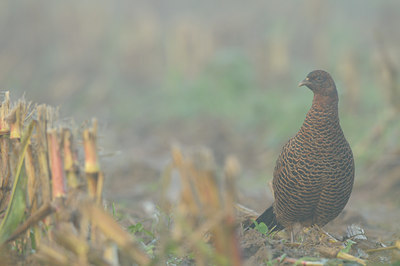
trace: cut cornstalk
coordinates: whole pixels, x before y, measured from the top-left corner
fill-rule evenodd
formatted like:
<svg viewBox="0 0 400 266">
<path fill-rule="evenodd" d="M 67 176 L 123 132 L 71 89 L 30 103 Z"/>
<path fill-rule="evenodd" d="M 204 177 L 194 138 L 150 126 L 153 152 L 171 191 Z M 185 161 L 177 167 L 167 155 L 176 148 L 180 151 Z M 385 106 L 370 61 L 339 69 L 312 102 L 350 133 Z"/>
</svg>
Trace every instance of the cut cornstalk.
<svg viewBox="0 0 400 266">
<path fill-rule="evenodd" d="M 83 141 L 85 156 L 85 172 L 88 173 L 98 173 L 100 170 L 98 158 L 97 153 L 97 122 L 95 119 L 93 122 L 93 127 L 90 129 L 85 129 L 83 132 Z"/>
<path fill-rule="evenodd" d="M 9 125 L 7 121 L 6 120 L 7 115 L 8 117 L 10 105 L 10 102 L 9 91 L 5 92 L 5 98 L 0 107 L 0 135 L 8 135 L 10 131 Z"/>
<path fill-rule="evenodd" d="M 68 186 L 72 188 L 75 188 L 79 186 L 78 173 L 79 168 L 78 167 L 78 163 L 76 151 L 74 146 L 73 137 L 73 136 L 70 129 L 63 129 L 62 132 L 63 146 L 64 156 L 64 166 L 67 177 Z"/>
<path fill-rule="evenodd" d="M 48 109 L 45 105 L 41 105 L 37 107 L 38 124 L 36 128 L 37 136 L 37 154 L 39 171 L 40 185 L 41 194 L 43 203 L 49 202 L 51 201 L 50 178 L 49 167 L 47 153 L 47 138 L 46 134 L 47 126 L 47 115 Z"/>
<path fill-rule="evenodd" d="M 225 245 L 225 255 L 228 259 L 230 265 L 241 265 L 241 254 L 240 247 L 236 232 L 235 213 L 236 190 L 235 183 L 235 178 L 239 175 L 240 168 L 238 160 L 234 157 L 231 156 L 226 159 L 224 173 L 225 171 L 225 188 L 226 186 L 225 194 L 224 207 L 227 213 L 225 217 L 224 225 L 225 235 L 225 240 L 228 245 Z"/>
<path fill-rule="evenodd" d="M 103 172 L 99 172 L 98 177 L 98 179 L 96 191 L 96 202 L 99 206 L 101 204 L 103 188 L 104 186 L 104 176 Z"/>
<path fill-rule="evenodd" d="M 98 194 L 97 190 L 98 184 L 98 177 L 100 170 L 98 158 L 97 153 L 97 122 L 95 119 L 93 122 L 93 128 L 89 129 L 85 129 L 83 132 L 83 141 L 85 156 L 85 171 L 87 179 L 88 191 L 89 196 L 94 199 L 96 198 Z"/>
<path fill-rule="evenodd" d="M 64 197 L 66 192 L 65 183 L 65 179 L 64 170 L 61 153 L 59 140 L 58 136 L 57 131 L 53 129 L 47 132 L 50 163 L 52 180 L 52 195 L 53 199 L 60 197 Z"/>
<path fill-rule="evenodd" d="M 9 91 L 5 92 L 5 97 L 4 101 L 0 104 L 0 140 L 1 160 L 0 185 L 4 188 L 8 188 L 9 184 L 9 180 L 11 173 L 10 174 L 9 153 L 9 125 L 6 119 L 9 113 L 10 104 Z M 3 201 L 0 204 L 1 209 L 3 209 Z M 3 195 L 0 195 L 2 199 L 5 198 Z"/>
<path fill-rule="evenodd" d="M 195 197 L 191 187 L 190 175 L 188 167 L 188 163 L 186 159 L 183 155 L 181 151 L 178 147 L 174 146 L 172 150 L 173 165 L 179 172 L 182 184 L 180 204 L 182 206 L 179 208 L 187 214 L 195 215 L 199 213 L 199 209 L 196 203 Z"/>
<path fill-rule="evenodd" d="M 182 153 L 180 149 L 175 145 L 172 149 L 173 166 L 178 170 L 181 182 L 182 187 L 180 193 L 180 197 L 179 204 L 177 208 L 176 219 L 176 226 L 174 226 L 173 235 L 172 233 L 173 238 L 177 240 L 182 238 L 186 235 L 185 228 L 189 227 L 189 229 L 194 227 L 196 223 L 196 218 L 200 211 L 198 204 L 196 202 L 195 194 L 192 188 L 191 182 L 192 176 L 191 178 L 189 167 L 189 163 Z"/>
<path fill-rule="evenodd" d="M 9 187 L 11 173 L 10 168 L 10 164 L 9 155 L 10 145 L 8 137 L 4 135 L 0 135 L 0 142 L 1 164 L 1 172 L 0 170 L 1 178 L 0 176 L 1 183 L 1 187 L 5 190 L 1 190 L 0 193 L 4 194 Z M 3 195 L 0 195 L 2 200 L 0 202 L 0 209 L 3 209 L 5 203 L 7 202 L 3 199 L 7 198 Z"/>
<path fill-rule="evenodd" d="M 10 127 L 10 139 L 20 139 L 21 137 L 22 126 L 21 115 L 23 106 L 21 101 L 18 104 L 11 112 L 7 117 L 7 121 Z"/>
<path fill-rule="evenodd" d="M 28 202 L 28 203 L 31 208 L 34 199 L 37 187 L 37 179 L 35 169 L 35 161 L 34 163 L 32 148 L 30 144 L 28 144 L 27 150 L 25 156 L 25 167 L 28 180 L 27 179 L 28 186 L 27 184 Z"/>
</svg>

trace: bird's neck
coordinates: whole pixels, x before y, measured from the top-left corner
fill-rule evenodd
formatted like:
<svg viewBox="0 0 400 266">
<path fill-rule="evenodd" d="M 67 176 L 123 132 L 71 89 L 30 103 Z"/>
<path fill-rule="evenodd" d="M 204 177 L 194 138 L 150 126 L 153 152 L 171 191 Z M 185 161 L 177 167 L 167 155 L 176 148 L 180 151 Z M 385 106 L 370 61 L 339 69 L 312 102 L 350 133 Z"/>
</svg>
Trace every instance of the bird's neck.
<svg viewBox="0 0 400 266">
<path fill-rule="evenodd" d="M 324 128 L 329 128 L 331 129 L 340 128 L 339 122 L 338 109 L 338 97 L 334 98 L 334 97 L 315 94 L 313 100 L 312 105 L 306 116 L 306 118 L 304 122 L 303 127 L 311 129 L 315 126 L 321 129 Z"/>
<path fill-rule="evenodd" d="M 343 134 L 341 130 L 338 113 L 338 100 L 334 101 L 326 99 L 321 99 L 317 96 L 315 96 L 311 107 L 306 116 L 306 118 L 301 127 L 297 135 L 298 138 L 304 139 L 305 143 L 313 142 L 318 142 L 330 145 L 330 142 L 326 140 L 338 139 L 331 137 L 338 134 Z"/>
<path fill-rule="evenodd" d="M 337 94 L 328 96 L 315 93 L 310 111 L 315 110 L 313 111 L 329 114 L 334 118 L 334 117 L 338 117 L 338 98 Z"/>
</svg>

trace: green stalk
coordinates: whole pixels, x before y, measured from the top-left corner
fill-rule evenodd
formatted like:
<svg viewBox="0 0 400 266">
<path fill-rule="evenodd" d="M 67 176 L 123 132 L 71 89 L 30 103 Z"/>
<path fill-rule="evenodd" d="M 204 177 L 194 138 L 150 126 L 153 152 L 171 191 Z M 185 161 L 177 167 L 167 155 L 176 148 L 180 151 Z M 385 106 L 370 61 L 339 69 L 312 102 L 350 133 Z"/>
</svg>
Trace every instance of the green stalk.
<svg viewBox="0 0 400 266">
<path fill-rule="evenodd" d="M 26 206 L 26 181 L 27 181 L 24 164 L 23 164 L 25 156 L 26 151 L 32 134 L 33 129 L 36 123 L 35 121 L 31 121 L 23 137 L 21 144 L 21 148 L 18 155 L 18 163 L 16 168 L 15 177 L 9 204 L 6 211 L 4 218 L 0 225 L 0 244 L 4 243 L 17 227 L 23 219 Z"/>
</svg>

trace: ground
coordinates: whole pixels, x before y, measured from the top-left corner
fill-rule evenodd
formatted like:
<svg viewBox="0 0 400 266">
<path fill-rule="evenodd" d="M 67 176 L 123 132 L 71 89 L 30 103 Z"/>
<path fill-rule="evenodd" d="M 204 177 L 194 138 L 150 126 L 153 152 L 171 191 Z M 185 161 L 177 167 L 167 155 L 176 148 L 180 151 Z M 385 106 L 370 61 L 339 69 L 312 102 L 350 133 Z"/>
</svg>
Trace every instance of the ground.
<svg viewBox="0 0 400 266">
<path fill-rule="evenodd" d="M 208 146 L 213 150 L 218 164 L 222 164 L 224 156 L 232 154 L 238 157 L 241 163 L 242 173 L 237 181 L 239 203 L 260 213 L 273 202 L 272 195 L 267 184 L 273 172 L 265 172 L 275 163 L 275 158 L 262 147 L 251 139 L 259 137 L 256 132 L 252 132 L 250 137 L 245 137 L 223 123 L 212 121 L 182 125 L 178 123 L 160 125 L 157 129 L 158 134 L 148 134 L 149 138 L 145 141 L 138 141 L 128 144 L 129 148 L 116 159 L 111 158 L 105 159 L 105 164 L 110 166 L 112 176 L 107 179 L 105 197 L 110 202 L 114 202 L 136 222 L 143 222 L 148 221 L 159 202 L 159 194 L 160 178 L 163 170 L 170 161 L 170 147 L 172 143 L 180 143 L 183 148 L 190 149 L 194 146 Z M 345 236 L 348 226 L 355 225 L 363 229 L 367 238 L 359 244 L 362 250 L 380 247 L 382 244 L 391 245 L 400 238 L 400 217 L 398 192 L 400 188 L 399 177 L 399 165 L 400 157 L 393 156 L 388 159 L 376 162 L 364 170 L 358 170 L 352 195 L 344 211 L 333 221 L 324 227 L 325 231 L 341 242 Z M 266 237 L 253 230 L 245 231 L 239 229 L 243 255 L 248 265 L 267 261 L 285 253 L 288 257 L 299 258 L 306 256 L 316 256 L 318 249 L 327 239 L 321 240 L 314 231 L 302 235 L 300 246 L 288 247 L 281 239 L 289 239 L 287 234 L 282 233 L 266 241 Z M 369 255 L 368 259 L 375 262 L 386 263 L 398 259 L 399 253 L 388 251 Z M 202 125 L 213 129 L 208 131 L 201 131 Z M 180 128 L 179 134 L 172 128 Z M 366 252 L 360 257 L 367 258 Z M 242 221 L 240 215 L 238 215 L 238 221 Z M 176 193 L 176 187 L 171 190 Z"/>
</svg>

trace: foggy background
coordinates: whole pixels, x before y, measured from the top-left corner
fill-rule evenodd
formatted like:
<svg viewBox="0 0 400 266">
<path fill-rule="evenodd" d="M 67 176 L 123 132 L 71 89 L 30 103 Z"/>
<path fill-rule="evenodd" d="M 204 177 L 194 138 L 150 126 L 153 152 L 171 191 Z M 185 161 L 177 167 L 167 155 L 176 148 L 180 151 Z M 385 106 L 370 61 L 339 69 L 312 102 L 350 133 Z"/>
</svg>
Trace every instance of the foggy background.
<svg viewBox="0 0 400 266">
<path fill-rule="evenodd" d="M 275 161 L 283 144 L 298 131 L 312 102 L 312 92 L 305 88 L 297 88 L 297 84 L 313 69 L 323 69 L 332 74 L 338 88 L 341 124 L 356 158 L 356 180 L 354 200 L 358 198 L 366 203 L 385 202 L 385 208 L 399 212 L 399 198 L 400 138 L 398 114 L 400 107 L 399 65 L 400 51 L 400 2 L 396 1 L 252 1 L 245 4 L 241 1 L 76 1 L 22 1 L 0 1 L 0 89 L 11 91 L 11 98 L 15 100 L 23 95 L 29 101 L 60 106 L 61 117 L 72 117 L 78 125 L 93 117 L 98 118 L 100 123 L 103 169 L 106 173 L 106 198 L 130 204 L 131 200 L 154 199 L 160 174 L 168 162 L 171 143 L 178 143 L 184 147 L 206 146 L 211 148 L 220 164 L 229 153 L 237 156 L 242 166 L 242 175 L 238 182 L 242 193 L 239 198 L 255 209 L 260 210 L 273 200 L 266 184 L 271 178 Z M 360 196 L 372 191 L 369 201 Z"/>
</svg>

